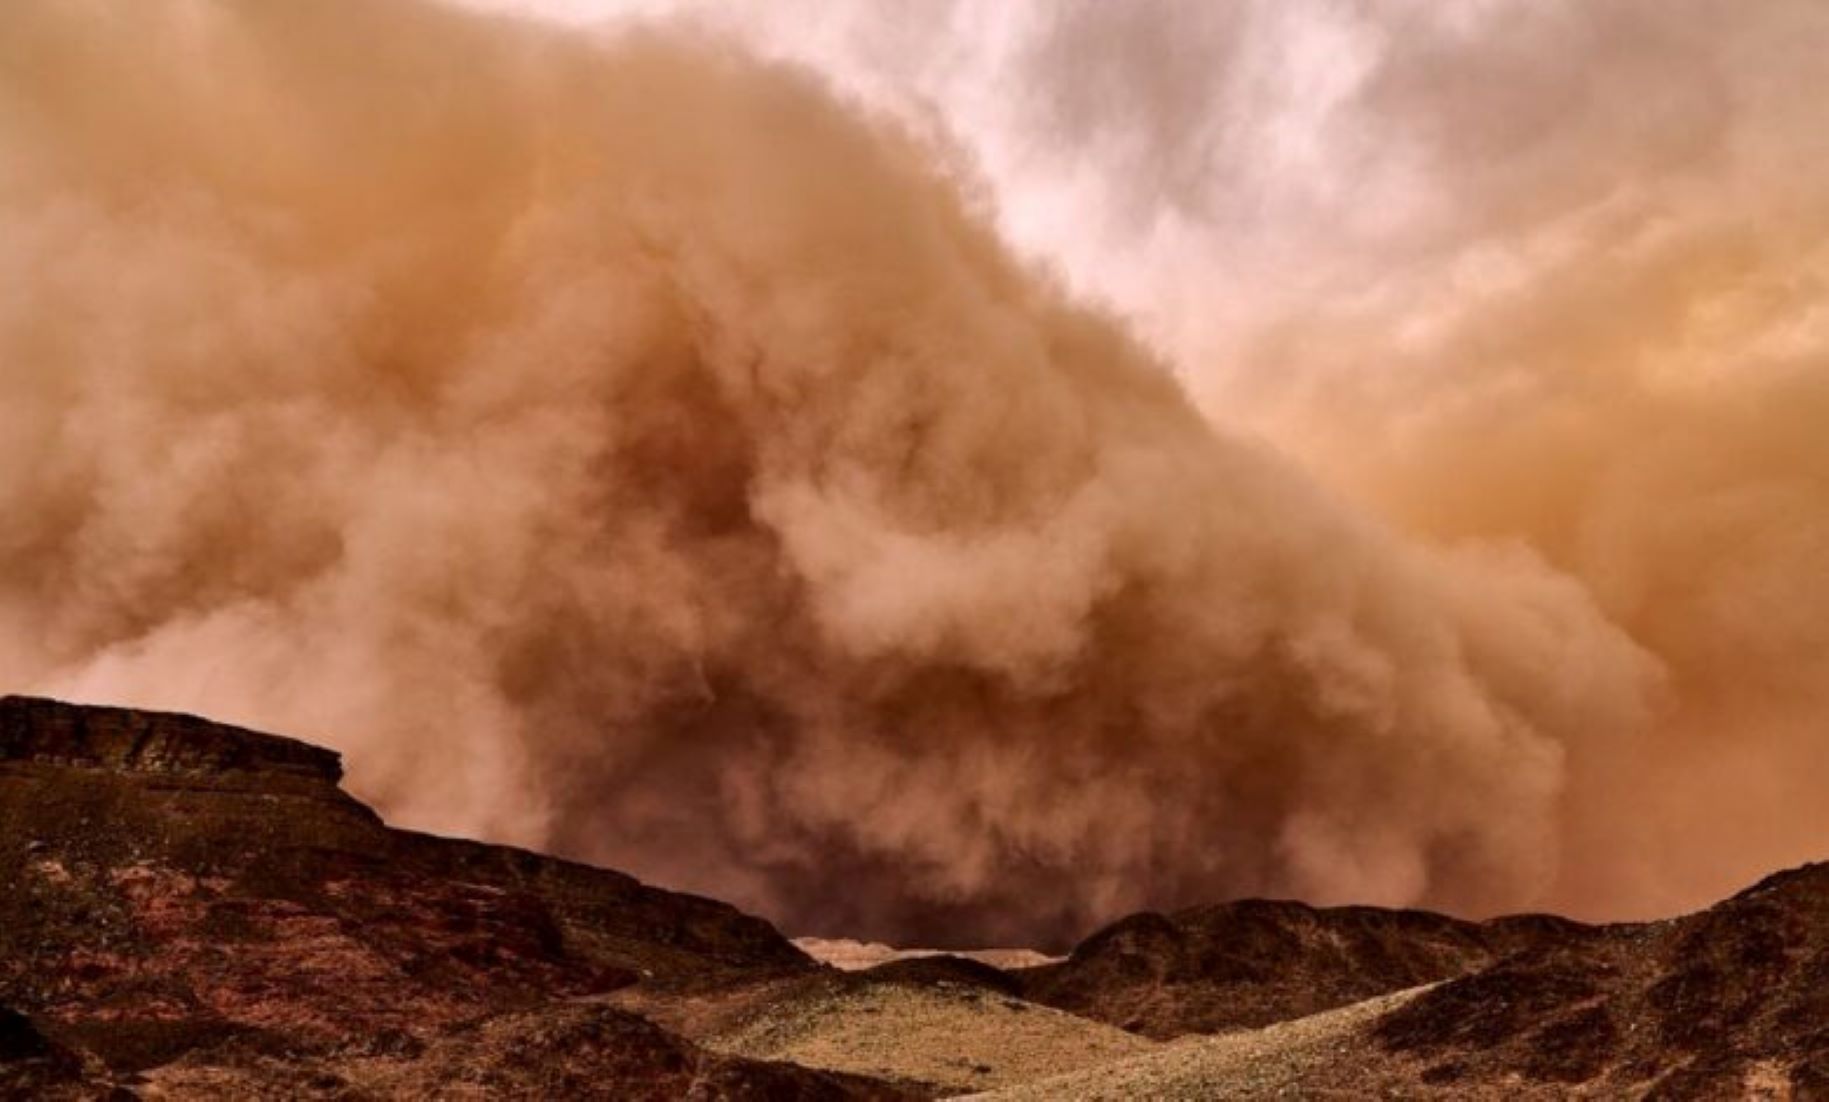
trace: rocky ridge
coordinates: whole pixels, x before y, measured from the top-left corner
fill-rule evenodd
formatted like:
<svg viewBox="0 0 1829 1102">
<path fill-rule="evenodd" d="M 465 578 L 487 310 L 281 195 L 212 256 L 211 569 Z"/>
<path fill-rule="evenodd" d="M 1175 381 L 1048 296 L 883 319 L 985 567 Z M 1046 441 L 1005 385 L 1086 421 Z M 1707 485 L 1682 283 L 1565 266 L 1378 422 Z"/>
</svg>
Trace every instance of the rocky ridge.
<svg viewBox="0 0 1829 1102">
<path fill-rule="evenodd" d="M 1424 912 L 1251 900 L 1119 920 L 1053 963 L 1016 969 L 955 955 L 888 952 L 874 966 L 843 972 L 810 959 L 764 921 L 713 900 L 661 890 L 624 875 L 522 851 L 394 830 L 342 790 L 338 756 L 315 746 L 187 717 L 12 697 L 0 705 L 0 1098 L 423 1098 L 459 1096 L 822 1099 L 939 1097 L 981 1090 L 1018 1098 L 1229 1098 L 1382 1094 L 1395 1097 L 1829 1098 L 1829 864 L 1782 872 L 1707 910 L 1662 922 L 1589 926 L 1545 915 L 1470 922 Z"/>
<path fill-rule="evenodd" d="M 78 1094 L 106 1087 L 198 1097 L 219 1081 L 230 1096 L 258 1083 L 327 1096 L 397 1096 L 401 1091 L 363 1086 L 370 1071 L 384 1080 L 410 1065 L 426 1080 L 481 1073 L 491 1053 L 539 1051 L 528 1037 L 582 1030 L 603 1040 L 565 1048 L 560 1063 L 493 1072 L 503 1088 L 534 1090 L 556 1075 L 592 1079 L 619 1097 L 672 1097 L 702 1081 L 799 1091 L 807 1097 L 894 1097 L 897 1092 L 791 1067 L 716 1056 L 597 1000 L 633 985 L 680 992 L 820 969 L 766 923 L 719 902 L 652 888 L 621 874 L 510 849 L 393 830 L 341 789 L 338 756 L 314 746 L 187 717 L 14 698 L 0 699 L 0 884 L 0 999 L 31 1031 L 13 1030 L 26 1057 L 5 1063 Z"/>
<path fill-rule="evenodd" d="M 1149 912 L 1129 916 L 1085 938 L 1064 961 L 1019 971 L 1021 994 L 1041 1003 L 1102 1020 L 1157 1039 L 1264 1026 L 1332 1009 L 1375 996 L 1470 973 L 1534 943 L 1583 938 L 1585 926 L 1552 916 L 1524 915 L 1477 923 L 1428 912 L 1359 906 L 1320 909 L 1292 901 L 1246 900 L 1163 915 Z"/>
</svg>

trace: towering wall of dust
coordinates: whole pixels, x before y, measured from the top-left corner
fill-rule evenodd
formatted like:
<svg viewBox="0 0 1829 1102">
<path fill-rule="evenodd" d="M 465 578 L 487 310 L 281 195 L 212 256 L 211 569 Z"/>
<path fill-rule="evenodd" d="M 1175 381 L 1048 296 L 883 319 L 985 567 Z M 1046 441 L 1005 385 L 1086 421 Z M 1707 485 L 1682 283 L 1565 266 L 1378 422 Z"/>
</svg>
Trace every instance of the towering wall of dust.
<svg viewBox="0 0 1829 1102">
<path fill-rule="evenodd" d="M 1664 913 L 1718 896 L 1772 868 L 1828 857 L 1829 810 L 1818 795 L 1829 776 L 1829 192 L 1829 135 L 1816 116 L 1829 93 L 1829 7 L 1804 0 L 1741 5 L 1705 0 L 1499 7 L 1497 21 L 1420 32 L 1369 75 L 1354 113 L 1379 119 L 1432 192 L 1390 241 L 1364 247 L 1325 278 L 1383 262 L 1389 277 L 1354 304 L 1332 293 L 1327 308 L 1265 319 L 1236 363 L 1297 381 L 1287 392 L 1266 394 L 1283 429 L 1337 486 L 1430 540 L 1523 540 L 1584 586 L 1602 610 L 1660 662 L 1667 685 L 1653 751 L 1575 771 L 1565 832 L 1581 858 L 1565 862 L 1555 901 L 1593 915 Z M 1380 369 L 1346 370 L 1347 345 Z M 1414 250 L 1411 263 L 1389 263 L 1397 245 Z"/>
<path fill-rule="evenodd" d="M 704 43 L 643 35 L 597 44 L 397 0 L 110 4 L 25 0 L 0 7 L 0 675 L 7 687 L 182 707 L 329 740 L 348 752 L 356 786 L 398 820 L 564 850 L 757 907 L 795 929 L 905 938 L 1062 936 L 1121 909 L 1259 892 L 1487 909 L 1538 902 L 1560 881 L 1567 831 L 1666 705 L 1659 663 L 1522 543 L 1430 547 L 1335 499 L 1263 446 L 1214 429 L 1122 328 L 1009 257 L 922 145 L 839 104 L 808 79 Z"/>
<path fill-rule="evenodd" d="M 1829 327 L 1829 137 L 1819 106 L 1829 100 L 1829 7 L 1814 0 L 1486 0 L 1478 4 L 1285 0 L 992 3 L 962 0 L 924 6 L 918 20 L 888 0 L 847 3 L 833 30 L 804 34 L 809 7 L 786 0 L 751 6 L 679 1 L 767 52 L 806 63 L 913 122 L 939 117 L 978 166 L 1012 240 L 1054 259 L 1074 284 L 1111 301 L 1166 354 L 1212 416 L 1273 438 L 1341 494 L 1429 541 L 1522 541 L 1577 581 L 1666 671 L 1647 752 L 1578 739 L 1563 802 L 1564 862 L 1545 903 L 1595 917 L 1652 916 L 1701 905 L 1776 867 L 1823 857 L 1829 811 L 1819 794 L 1829 775 L 1829 606 Z"/>
</svg>

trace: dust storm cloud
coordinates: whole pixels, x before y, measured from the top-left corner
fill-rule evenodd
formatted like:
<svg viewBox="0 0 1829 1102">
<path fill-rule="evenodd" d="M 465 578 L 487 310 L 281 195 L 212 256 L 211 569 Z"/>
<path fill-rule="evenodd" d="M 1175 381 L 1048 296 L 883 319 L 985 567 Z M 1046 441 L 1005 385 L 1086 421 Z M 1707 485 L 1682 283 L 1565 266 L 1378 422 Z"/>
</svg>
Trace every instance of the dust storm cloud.
<svg viewBox="0 0 1829 1102">
<path fill-rule="evenodd" d="M 1586 238 L 1512 311 L 1461 295 L 1421 338 L 1399 290 L 1287 322 L 1268 303 L 1231 351 L 1311 384 L 1239 401 L 1238 431 L 1205 414 L 1151 346 L 999 241 L 989 184 L 959 179 L 961 150 L 718 37 L 675 29 L 590 38 L 409 2 L 76 4 L 27 1 L 0 9 L 0 670 L 8 688 L 184 708 L 330 742 L 347 753 L 356 789 L 403 823 L 554 849 L 754 907 L 793 930 L 931 941 L 1061 939 L 1125 909 L 1262 893 L 1486 910 L 1565 903 L 1631 909 L 1671 889 L 1612 871 L 1656 861 L 1692 829 L 1681 813 L 1715 760 L 1749 760 L 1767 778 L 1821 766 L 1824 483 L 1805 321 L 1782 384 L 1653 392 L 1638 373 L 1587 371 L 1573 400 L 1545 404 L 1476 357 L 1478 386 L 1436 365 L 1497 347 L 1569 378 L 1631 315 L 1582 298 L 1582 272 L 1601 298 L 1642 278 L 1577 267 Z M 1336 381 L 1334 361 L 1390 353 L 1389 394 Z M 1386 73 L 1364 93 L 1384 118 L 1434 94 Z M 1458 419 L 1490 385 L 1520 404 L 1496 429 Z M 1401 450 L 1335 406 L 1429 430 Z M 1319 276 L 1344 280 L 1373 266 L 1346 248 Z M 1696 270 L 1795 260 L 1752 249 Z M 1792 266 L 1774 293 L 1803 295 L 1816 268 Z M 1509 208 L 1527 229 L 1546 217 L 1524 189 Z"/>
</svg>

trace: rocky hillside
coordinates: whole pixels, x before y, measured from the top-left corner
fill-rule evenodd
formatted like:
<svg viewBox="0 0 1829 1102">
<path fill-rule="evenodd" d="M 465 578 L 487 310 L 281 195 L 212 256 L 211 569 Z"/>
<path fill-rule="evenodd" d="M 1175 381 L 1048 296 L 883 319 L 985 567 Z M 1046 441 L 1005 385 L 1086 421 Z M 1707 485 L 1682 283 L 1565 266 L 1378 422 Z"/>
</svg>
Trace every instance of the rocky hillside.
<svg viewBox="0 0 1829 1102">
<path fill-rule="evenodd" d="M 340 789 L 338 756 L 309 745 L 184 717 L 8 697 L 0 702 L 0 884 L 0 1006 L 0 1049 L 7 1075 L 21 1081 L 137 1085 L 155 1094 L 181 1079 L 180 1095 L 244 1095 L 258 1082 L 334 1094 L 372 1083 L 436 1082 L 441 1075 L 543 1091 L 569 1073 L 616 1086 L 619 1097 L 672 1097 L 696 1082 L 751 1082 L 825 1098 L 895 1093 L 789 1067 L 718 1057 L 593 1000 L 635 985 L 680 992 L 819 968 L 765 923 L 718 902 L 649 888 L 626 876 L 519 851 L 392 830 Z M 563 1053 L 563 1072 L 539 1053 Z"/>
<path fill-rule="evenodd" d="M 1511 1098 L 1829 1099 L 1829 866 L 1815 865 L 1776 876 L 1706 911 L 1665 922 L 1586 927 L 1558 922 L 1499 922 L 1493 958 L 1462 975 L 1258 1028 L 1185 1039 L 1154 1051 L 995 1091 L 996 1099 L 1216 1099 L 1287 1097 Z M 1173 985 L 1154 989 L 1165 1006 L 1174 1001 Z M 1122 997 L 1142 989 L 1134 985 L 1113 989 Z M 1203 1006 L 1211 992 L 1187 1000 Z"/>
<path fill-rule="evenodd" d="M 878 966 L 842 972 L 808 958 L 765 922 L 711 900 L 659 890 L 625 876 L 516 850 L 395 831 L 341 790 L 337 755 L 302 743 L 184 717 L 5 697 L 0 708 L 0 1099 L 492 1097 L 845 1099 L 938 1097 L 987 1090 L 1010 1098 L 1459 1097 L 1565 1096 L 1829 1098 L 1829 865 L 1784 872 L 1704 912 L 1663 922 L 1592 927 L 1541 915 L 1474 923 L 1421 912 L 1250 901 L 1127 918 L 1091 936 L 1061 962 L 1013 970 L 963 956 L 886 953 Z"/>
<path fill-rule="evenodd" d="M 1551 1090 L 1577 1085 L 1603 1093 L 1712 1098 L 1759 1094 L 1829 1099 L 1829 864 L 1785 872 L 1703 912 L 1672 921 L 1599 927 L 1578 938 L 1544 938 L 1486 968 L 1434 987 L 1378 1021 L 1370 1036 L 1380 1050 L 1403 1058 L 1418 1083 L 1447 1088 L 1517 1081 Z"/>
<path fill-rule="evenodd" d="M 1426 912 L 1362 907 L 1319 909 L 1294 902 L 1250 900 L 1183 911 L 1171 916 L 1149 913 L 1130 916 L 1088 937 L 1062 962 L 1017 972 L 1023 995 L 1041 1003 L 1102 1020 L 1157 1039 L 1270 1025 L 1398 990 L 1466 974 L 1531 944 L 1585 937 L 1585 926 L 1548 916 L 1518 916 L 1480 924 Z"/>
</svg>

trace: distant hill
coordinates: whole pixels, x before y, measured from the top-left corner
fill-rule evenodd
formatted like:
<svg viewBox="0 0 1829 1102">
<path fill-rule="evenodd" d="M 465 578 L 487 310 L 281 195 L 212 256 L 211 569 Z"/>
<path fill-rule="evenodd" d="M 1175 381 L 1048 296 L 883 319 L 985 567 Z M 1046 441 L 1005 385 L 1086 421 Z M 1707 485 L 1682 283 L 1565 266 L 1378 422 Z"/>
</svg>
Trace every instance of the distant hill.
<svg viewBox="0 0 1829 1102">
<path fill-rule="evenodd" d="M 1546 940 L 1579 939 L 1587 930 L 1579 924 L 1548 916 L 1520 916 L 1479 924 L 1421 911 L 1357 907 L 1318 909 L 1297 902 L 1249 900 L 1186 910 L 1171 916 L 1147 913 L 1130 916 L 1088 937 L 1062 962 L 1016 972 L 1022 994 L 1036 1001 L 1108 1022 L 1163 1041 L 1185 1034 L 1264 1026 L 1394 991 L 1470 973 L 1514 951 Z"/>
</svg>

